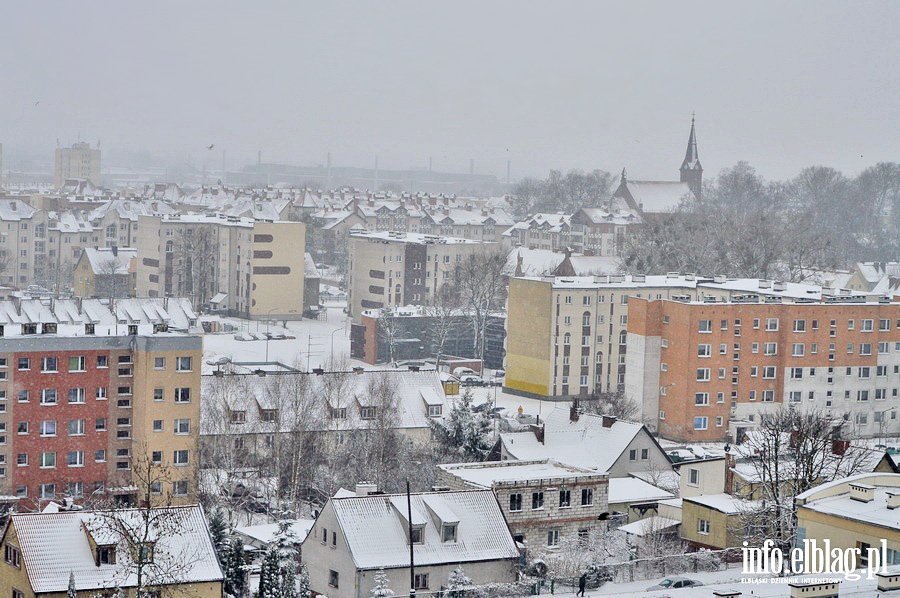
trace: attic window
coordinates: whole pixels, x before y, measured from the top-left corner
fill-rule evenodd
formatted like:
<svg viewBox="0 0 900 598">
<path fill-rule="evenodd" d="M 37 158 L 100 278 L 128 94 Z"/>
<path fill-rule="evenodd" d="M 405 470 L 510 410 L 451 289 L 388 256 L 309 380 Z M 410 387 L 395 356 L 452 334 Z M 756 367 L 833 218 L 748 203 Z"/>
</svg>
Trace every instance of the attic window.
<svg viewBox="0 0 900 598">
<path fill-rule="evenodd" d="M 267 422 L 273 422 L 277 421 L 277 410 L 273 409 L 263 409 L 261 415 L 262 421 Z"/>
<path fill-rule="evenodd" d="M 442 542 L 455 542 L 457 538 L 457 524 L 446 524 L 442 526 Z"/>
<path fill-rule="evenodd" d="M 376 417 L 377 408 L 373 406 L 366 406 L 361 408 L 361 418 L 364 420 L 374 420 Z"/>
<path fill-rule="evenodd" d="M 96 550 L 96 562 L 97 566 L 104 565 L 109 565 L 116 564 L 116 548 L 112 545 L 106 545 L 102 546 L 98 546 Z"/>
<path fill-rule="evenodd" d="M 232 423 L 245 423 L 246 419 L 246 412 L 242 410 L 240 411 L 231 411 L 231 419 Z"/>
<path fill-rule="evenodd" d="M 424 526 L 413 526 L 410 531 L 410 539 L 412 544 L 424 544 Z"/>
</svg>

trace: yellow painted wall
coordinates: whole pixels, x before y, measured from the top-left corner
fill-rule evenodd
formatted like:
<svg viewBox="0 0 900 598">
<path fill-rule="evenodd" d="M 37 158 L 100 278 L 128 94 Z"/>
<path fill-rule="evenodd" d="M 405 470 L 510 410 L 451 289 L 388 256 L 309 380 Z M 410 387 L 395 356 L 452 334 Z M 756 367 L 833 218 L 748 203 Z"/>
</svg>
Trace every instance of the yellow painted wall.
<svg viewBox="0 0 900 598">
<path fill-rule="evenodd" d="M 162 463 L 172 480 L 188 480 L 189 490 L 188 496 L 172 498 L 171 504 L 183 504 L 195 502 L 198 481 L 200 410 L 200 372 L 202 365 L 202 350 L 171 349 L 150 339 L 150 351 L 135 353 L 135 394 L 132 429 L 135 462 L 149 458 L 153 451 L 162 451 Z M 174 450 L 189 449 L 189 464 L 185 466 L 173 466 Z M 190 418 L 190 434 L 175 434 L 175 419 Z M 192 371 L 176 371 L 176 357 L 190 356 L 192 360 Z M 191 388 L 189 403 L 175 403 L 175 388 Z M 155 388 L 163 388 L 163 401 L 155 401 L 152 394 Z M 163 432 L 153 432 L 153 420 L 163 420 Z M 155 357 L 163 357 L 165 361 L 164 369 L 155 368 Z M 171 483 L 160 498 L 164 505 L 171 490 Z"/>
<path fill-rule="evenodd" d="M 249 313 L 251 318 L 301 319 L 303 310 L 305 260 L 305 224 L 298 222 L 263 222 L 256 222 L 253 228 L 250 283 L 250 300 Z M 259 269 L 271 267 L 290 269 L 282 274 L 269 274 Z M 263 252 L 271 252 L 271 257 L 263 257 L 269 254 Z M 271 236 L 271 241 L 266 240 Z"/>
<path fill-rule="evenodd" d="M 682 505 L 682 515 L 681 536 L 685 540 L 721 549 L 731 547 L 740 546 L 740 541 L 737 537 L 736 529 L 731 529 L 739 525 L 738 516 L 734 515 L 729 516 L 719 511 L 685 500 Z M 709 535 L 698 533 L 698 522 L 701 518 L 710 521 L 710 531 Z"/>
<path fill-rule="evenodd" d="M 550 282 L 512 278 L 509 289 L 506 349 L 506 373 L 505 386 L 515 390 L 542 395 L 551 395 L 550 383 L 552 372 L 552 325 L 553 319 L 552 290 Z"/>
<path fill-rule="evenodd" d="M 821 547 L 824 539 L 830 539 L 831 547 L 843 549 L 856 548 L 858 542 L 868 543 L 873 547 L 878 548 L 882 539 L 887 540 L 887 547 L 892 550 L 900 550 L 900 529 L 890 529 L 873 525 L 865 522 L 852 520 L 813 511 L 807 508 L 799 507 L 797 515 L 799 528 L 805 528 L 805 539 L 816 539 Z"/>
</svg>

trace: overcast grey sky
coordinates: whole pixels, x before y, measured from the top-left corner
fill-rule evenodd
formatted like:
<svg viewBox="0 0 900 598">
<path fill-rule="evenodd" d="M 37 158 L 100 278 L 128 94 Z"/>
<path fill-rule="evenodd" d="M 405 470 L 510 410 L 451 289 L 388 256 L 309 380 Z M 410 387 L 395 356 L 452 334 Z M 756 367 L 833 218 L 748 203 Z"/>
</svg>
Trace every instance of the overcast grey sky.
<svg viewBox="0 0 900 598">
<path fill-rule="evenodd" d="M 330 150 L 335 164 L 371 166 L 377 154 L 382 167 L 426 166 L 431 155 L 436 170 L 468 171 L 469 159 L 475 157 L 478 171 L 505 176 L 506 158 L 512 159 L 514 177 L 545 174 L 549 168 L 627 169 L 634 178 L 677 178 L 692 113 L 696 111 L 701 160 L 708 174 L 745 159 L 769 179 L 791 177 L 803 166 L 825 163 L 851 174 L 878 161 L 900 159 L 900 2 L 817 1 L 769 2 L 489 2 L 171 2 L 6 2 L 0 11 L 0 139 L 6 153 L 51 153 L 57 141 L 102 140 L 102 147 L 188 155 L 220 165 L 222 148 L 234 164 L 255 161 L 258 149 L 266 160 L 303 164 L 322 163 Z M 215 142 L 215 157 L 203 148 Z"/>
</svg>

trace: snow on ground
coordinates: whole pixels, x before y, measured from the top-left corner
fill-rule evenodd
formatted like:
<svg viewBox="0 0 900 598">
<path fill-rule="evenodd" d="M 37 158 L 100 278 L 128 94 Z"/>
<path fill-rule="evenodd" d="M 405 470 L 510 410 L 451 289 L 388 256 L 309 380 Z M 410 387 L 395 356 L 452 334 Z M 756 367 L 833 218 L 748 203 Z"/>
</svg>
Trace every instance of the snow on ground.
<svg viewBox="0 0 900 598">
<path fill-rule="evenodd" d="M 608 583 L 595 590 L 586 591 L 586 596 L 609 596 L 614 595 L 620 598 L 662 598 L 668 596 L 672 598 L 711 597 L 714 590 L 733 590 L 740 591 L 744 597 L 779 598 L 787 598 L 790 594 L 789 582 L 802 579 L 801 577 L 772 579 L 762 575 L 742 575 L 739 563 L 735 568 L 712 572 L 686 573 L 669 577 L 681 577 L 702 581 L 705 585 L 700 587 L 647 592 L 648 588 L 660 582 L 665 577 L 626 583 Z M 840 585 L 840 596 L 871 597 L 876 595 L 877 580 L 861 579 L 857 581 L 842 581 Z M 554 595 L 566 598 L 574 597 L 575 592 L 566 587 L 562 588 L 557 587 Z M 549 594 L 549 587 L 541 589 L 541 594 Z M 862 578 L 866 573 L 861 570 Z"/>
<path fill-rule="evenodd" d="M 205 362 L 220 356 L 225 356 L 236 362 L 264 362 L 268 352 L 268 361 L 276 361 L 303 370 L 326 366 L 333 356 L 335 363 L 343 358 L 350 359 L 350 320 L 343 312 L 341 307 L 328 307 L 326 320 L 312 320 L 288 321 L 286 328 L 283 321 L 252 321 L 233 318 L 219 319 L 237 328 L 235 332 L 204 335 L 204 373 L 215 370 Z M 234 338 L 236 334 L 257 334 L 264 339 L 267 331 L 273 335 L 284 334 L 295 339 L 238 341 Z M 354 360 L 350 363 L 351 367 L 359 366 L 371 369 L 367 364 Z"/>
</svg>

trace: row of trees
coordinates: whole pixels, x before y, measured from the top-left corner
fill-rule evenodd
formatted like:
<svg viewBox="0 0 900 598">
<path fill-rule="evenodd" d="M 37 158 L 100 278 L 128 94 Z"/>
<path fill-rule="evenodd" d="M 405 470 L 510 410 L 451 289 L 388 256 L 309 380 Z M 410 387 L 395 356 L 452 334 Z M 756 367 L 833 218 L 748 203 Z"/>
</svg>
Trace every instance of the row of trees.
<svg viewBox="0 0 900 598">
<path fill-rule="evenodd" d="M 630 235 L 622 256 L 622 266 L 629 271 L 653 273 L 672 271 L 727 274 L 736 276 L 800 280 L 817 269 L 847 267 L 855 261 L 893 260 L 900 251 L 900 164 L 884 162 L 870 167 L 851 178 L 832 168 L 819 166 L 805 168 L 794 178 L 784 181 L 766 181 L 747 162 L 740 162 L 703 184 L 702 199 L 685 201 L 671 217 L 650 219 L 638 235 Z M 615 178 L 600 170 L 589 173 L 552 171 L 546 180 L 524 179 L 513 189 L 516 216 L 522 218 L 537 211 L 574 213 L 578 208 L 602 206 L 610 199 Z"/>
</svg>

